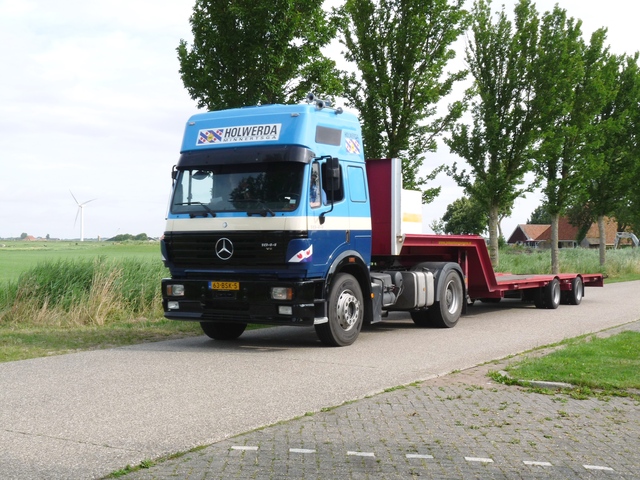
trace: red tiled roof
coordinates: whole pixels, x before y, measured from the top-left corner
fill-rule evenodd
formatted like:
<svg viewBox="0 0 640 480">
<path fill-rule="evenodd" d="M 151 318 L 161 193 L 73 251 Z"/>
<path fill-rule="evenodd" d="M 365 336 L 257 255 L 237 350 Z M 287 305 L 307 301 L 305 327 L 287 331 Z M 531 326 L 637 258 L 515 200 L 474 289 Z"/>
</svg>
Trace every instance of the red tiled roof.
<svg viewBox="0 0 640 480">
<path fill-rule="evenodd" d="M 537 224 L 519 224 L 509 238 L 508 243 L 512 243 L 530 241 L 547 241 L 551 239 L 551 225 Z M 566 217 L 560 217 L 558 223 L 558 241 L 575 241 L 579 230 L 579 228 L 572 225 Z M 605 236 L 607 245 L 613 245 L 615 240 L 617 229 L 617 223 L 613 218 L 605 217 Z M 593 223 L 584 238 L 591 239 L 596 239 L 596 245 L 599 235 L 597 223 Z"/>
</svg>

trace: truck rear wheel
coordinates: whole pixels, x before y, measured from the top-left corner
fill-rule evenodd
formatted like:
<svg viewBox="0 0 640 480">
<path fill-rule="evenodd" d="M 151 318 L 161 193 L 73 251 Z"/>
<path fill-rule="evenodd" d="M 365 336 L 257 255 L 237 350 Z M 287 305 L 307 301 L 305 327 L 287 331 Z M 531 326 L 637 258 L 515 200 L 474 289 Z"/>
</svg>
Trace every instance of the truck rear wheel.
<svg viewBox="0 0 640 480">
<path fill-rule="evenodd" d="M 209 337 L 215 340 L 235 340 L 243 333 L 247 326 L 245 323 L 225 323 L 203 322 L 199 322 L 204 333 Z"/>
<path fill-rule="evenodd" d="M 316 332 L 320 340 L 328 346 L 347 346 L 355 342 L 362 327 L 364 312 L 364 306 L 362 292 L 357 280 L 351 274 L 339 273 L 335 278 L 330 289 L 328 303 L 328 322 L 315 325 Z"/>
<path fill-rule="evenodd" d="M 462 312 L 464 297 L 462 283 L 460 277 L 454 270 L 450 270 L 446 275 L 441 288 L 438 292 L 438 301 L 426 310 L 411 312 L 411 317 L 415 324 L 422 327 L 429 326 L 444 328 L 453 328 L 457 323 Z"/>
</svg>

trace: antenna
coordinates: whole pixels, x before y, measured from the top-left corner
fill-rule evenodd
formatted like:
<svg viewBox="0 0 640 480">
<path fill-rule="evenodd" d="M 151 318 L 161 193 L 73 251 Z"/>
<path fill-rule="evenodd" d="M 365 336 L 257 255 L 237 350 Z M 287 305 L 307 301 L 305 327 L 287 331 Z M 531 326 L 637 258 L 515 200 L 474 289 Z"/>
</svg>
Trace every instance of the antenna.
<svg viewBox="0 0 640 480">
<path fill-rule="evenodd" d="M 78 207 L 74 223 L 74 228 L 77 223 L 78 215 L 81 219 L 81 233 L 80 242 L 84 241 L 84 206 L 88 203 L 93 201 L 97 199 L 93 199 L 80 203 L 78 201 L 72 192 L 70 191 L 71 194 Z"/>
</svg>

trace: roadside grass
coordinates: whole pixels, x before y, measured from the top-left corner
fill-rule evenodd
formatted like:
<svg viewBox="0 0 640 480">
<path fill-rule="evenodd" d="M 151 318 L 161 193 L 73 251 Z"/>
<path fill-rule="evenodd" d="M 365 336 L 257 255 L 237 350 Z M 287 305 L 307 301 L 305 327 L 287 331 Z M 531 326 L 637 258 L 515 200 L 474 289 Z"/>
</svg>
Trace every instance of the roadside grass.
<svg viewBox="0 0 640 480">
<path fill-rule="evenodd" d="M 0 362 L 5 362 L 91 349 L 106 348 L 202 334 L 198 322 L 178 322 L 164 319 L 161 305 L 160 280 L 168 273 L 159 259 L 122 255 L 109 258 L 95 253 L 91 256 L 72 259 L 64 257 L 38 263 L 21 273 L 17 280 L 5 282 L 0 289 Z"/>
<path fill-rule="evenodd" d="M 610 337 L 600 338 L 593 335 L 566 340 L 560 344 L 558 349 L 549 354 L 535 358 L 529 357 L 506 368 L 511 378 L 506 378 L 496 372 L 491 372 L 491 376 L 497 381 L 527 386 L 531 381 L 543 381 L 568 383 L 578 388 L 567 392 L 578 398 L 585 396 L 598 395 L 634 396 L 640 398 L 640 332 L 626 331 Z"/>
<path fill-rule="evenodd" d="M 76 326 L 67 328 L 61 327 L 21 327 L 0 325 L 0 363 L 96 349 L 102 349 L 200 335 L 203 335 L 198 322 L 179 322 L 162 319 L 141 321 L 107 326 Z"/>
</svg>

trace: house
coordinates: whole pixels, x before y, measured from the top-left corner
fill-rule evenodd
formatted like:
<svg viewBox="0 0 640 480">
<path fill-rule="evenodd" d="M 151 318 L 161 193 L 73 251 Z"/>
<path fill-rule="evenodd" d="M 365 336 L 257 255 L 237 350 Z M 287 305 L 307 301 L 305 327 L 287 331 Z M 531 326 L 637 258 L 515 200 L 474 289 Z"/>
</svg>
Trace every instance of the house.
<svg viewBox="0 0 640 480">
<path fill-rule="evenodd" d="M 541 246 L 539 242 L 544 242 L 544 234 L 548 229 L 550 237 L 550 225 L 536 224 L 519 224 L 507 241 L 508 244 L 517 245 L 522 245 L 537 248 Z"/>
<path fill-rule="evenodd" d="M 508 244 L 515 245 L 523 245 L 535 248 L 549 248 L 551 237 L 551 225 L 529 224 L 519 224 L 507 241 Z M 560 217 L 558 223 L 558 242 L 560 248 L 574 248 L 578 246 L 577 239 L 579 228 L 572 225 L 566 217 Z M 600 243 L 598 227 L 597 223 L 592 224 L 580 245 L 585 248 L 598 248 Z M 605 217 L 605 235 L 606 247 L 613 247 L 615 241 L 617 229 L 617 223 L 613 218 Z"/>
<path fill-rule="evenodd" d="M 593 223 L 579 246 L 586 248 L 598 248 L 600 244 L 599 235 L 599 231 L 597 223 Z M 607 248 L 612 248 L 615 244 L 617 230 L 617 221 L 609 217 L 605 217 L 605 244 Z"/>
</svg>

